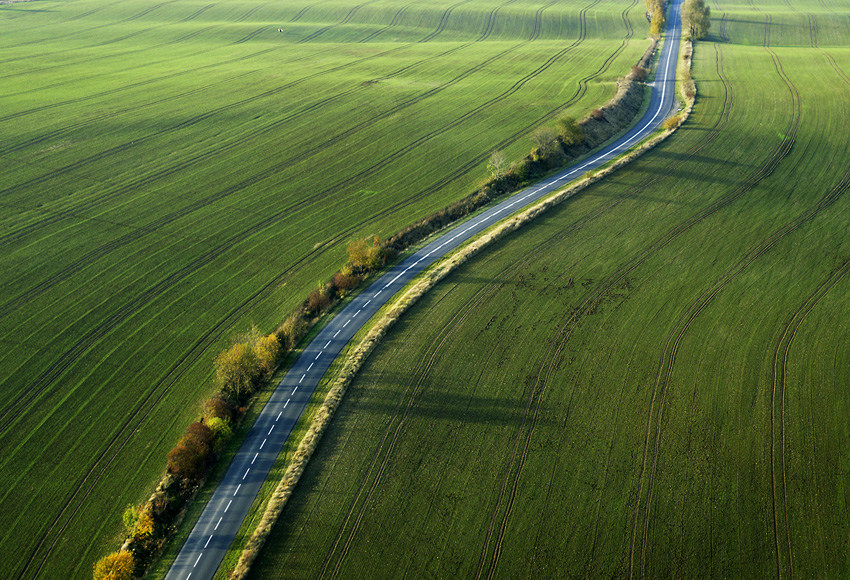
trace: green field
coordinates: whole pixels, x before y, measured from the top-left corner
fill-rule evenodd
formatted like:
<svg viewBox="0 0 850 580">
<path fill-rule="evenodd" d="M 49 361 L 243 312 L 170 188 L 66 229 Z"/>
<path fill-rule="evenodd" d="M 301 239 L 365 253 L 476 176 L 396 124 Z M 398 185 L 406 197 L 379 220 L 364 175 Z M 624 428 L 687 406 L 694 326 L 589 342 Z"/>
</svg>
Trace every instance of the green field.
<svg viewBox="0 0 850 580">
<path fill-rule="evenodd" d="M 486 177 L 486 160 L 494 148 L 517 160 L 529 150 L 532 130 L 565 114 L 580 117 L 614 95 L 616 78 L 625 74 L 647 46 L 642 9 L 637 0 L 416 2 L 410 1 L 320 2 L 88 0 L 42 0 L 0 4 L 0 266 L 3 276 L 0 298 L 0 500 L 0 558 L 4 577 L 88 577 L 94 560 L 117 546 L 122 508 L 147 497 L 163 470 L 165 456 L 211 390 L 212 359 L 234 334 L 254 324 L 268 331 L 344 262 L 346 244 L 358 237 L 389 234 L 467 194 Z"/>
<path fill-rule="evenodd" d="M 256 578 L 356 577 L 363 569 L 375 577 L 499 577 L 846 578 L 850 573 L 850 408 L 847 387 L 850 382 L 850 143 L 847 138 L 850 61 L 848 3 L 791 0 L 785 3 L 728 4 L 712 3 L 712 38 L 697 45 L 693 66 L 699 94 L 691 118 L 672 137 L 628 167 L 581 193 L 458 269 L 414 307 L 394 328 L 354 382 L 254 570 Z"/>
</svg>

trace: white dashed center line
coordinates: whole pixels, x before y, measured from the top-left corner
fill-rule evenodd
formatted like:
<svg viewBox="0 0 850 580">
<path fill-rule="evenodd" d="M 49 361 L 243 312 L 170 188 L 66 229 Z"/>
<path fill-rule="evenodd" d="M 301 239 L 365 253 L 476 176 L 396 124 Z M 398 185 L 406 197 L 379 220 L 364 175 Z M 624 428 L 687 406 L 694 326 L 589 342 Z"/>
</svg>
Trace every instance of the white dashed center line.
<svg viewBox="0 0 850 580">
<path fill-rule="evenodd" d="M 276 421 L 278 421 L 280 418 L 282 414 L 282 412 L 281 410 L 275 420 Z"/>
<path fill-rule="evenodd" d="M 256 452 L 251 462 L 251 465 L 253 465 L 255 461 L 258 456 L 258 452 Z"/>
<path fill-rule="evenodd" d="M 195 562 L 193 566 L 193 568 L 196 567 L 203 554 L 204 553 L 202 553 L 198 555 L 198 557 Z"/>
<path fill-rule="evenodd" d="M 223 517 L 224 516 L 220 517 L 214 529 L 214 531 L 218 531 L 217 530 L 223 518 Z"/>
<path fill-rule="evenodd" d="M 229 508 L 232 503 L 232 499 L 231 501 L 230 499 L 226 507 L 225 508 L 224 513 L 226 513 L 227 512 Z M 234 494 L 235 496 L 235 491 Z"/>
<path fill-rule="evenodd" d="M 213 536 L 214 535 L 210 535 L 204 546 L 204 550 L 208 546 Z"/>
<path fill-rule="evenodd" d="M 244 480 L 250 471 L 250 466 L 243 475 L 242 480 Z"/>
<path fill-rule="evenodd" d="M 268 439 L 264 439 L 262 443 L 259 448 L 261 451 L 263 448 L 263 447 L 265 444 L 267 440 Z"/>
<path fill-rule="evenodd" d="M 235 496 L 238 492 L 241 487 L 241 482 L 237 487 L 235 491 L 234 492 L 233 496 Z M 228 506 L 228 508 L 230 504 L 229 502 Z"/>
</svg>

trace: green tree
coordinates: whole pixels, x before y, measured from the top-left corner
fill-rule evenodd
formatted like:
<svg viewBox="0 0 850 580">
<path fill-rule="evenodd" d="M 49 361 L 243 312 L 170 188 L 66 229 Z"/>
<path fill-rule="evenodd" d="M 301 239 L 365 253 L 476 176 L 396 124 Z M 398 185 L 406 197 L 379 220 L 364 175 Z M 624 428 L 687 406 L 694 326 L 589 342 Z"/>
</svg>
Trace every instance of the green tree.
<svg viewBox="0 0 850 580">
<path fill-rule="evenodd" d="M 125 527 L 128 532 L 132 532 L 135 527 L 139 517 L 139 508 L 134 505 L 128 505 L 123 513 L 122 518 L 123 523 Z"/>
<path fill-rule="evenodd" d="M 501 151 L 496 150 L 492 152 L 487 166 L 488 170 L 493 178 L 499 178 L 505 173 L 509 166 L 505 154 Z"/>
<path fill-rule="evenodd" d="M 696 39 L 703 39 L 707 37 L 710 29 L 710 7 L 706 6 L 704 0 L 686 0 L 683 11 L 685 20 L 688 24 L 688 28 L 691 38 Z"/>
<path fill-rule="evenodd" d="M 565 146 L 577 145 L 583 141 L 585 137 L 583 131 L 574 118 L 569 115 L 558 120 L 557 124 L 561 138 Z"/>
</svg>

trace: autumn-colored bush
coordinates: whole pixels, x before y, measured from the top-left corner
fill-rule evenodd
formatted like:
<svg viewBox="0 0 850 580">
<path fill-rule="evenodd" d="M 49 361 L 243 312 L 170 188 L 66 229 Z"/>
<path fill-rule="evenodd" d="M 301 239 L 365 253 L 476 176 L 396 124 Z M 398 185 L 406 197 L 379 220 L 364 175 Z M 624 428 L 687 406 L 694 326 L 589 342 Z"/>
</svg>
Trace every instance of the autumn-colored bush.
<svg viewBox="0 0 850 580">
<path fill-rule="evenodd" d="M 232 405 L 219 395 L 217 395 L 206 401 L 204 415 L 209 425 L 210 420 L 217 418 L 227 421 L 233 420 L 235 408 Z"/>
<path fill-rule="evenodd" d="M 127 551 L 117 551 L 103 557 L 95 564 L 93 574 L 94 580 L 129 580 L 133 577 L 134 563 L 133 558 L 131 553 Z"/>
<path fill-rule="evenodd" d="M 301 311 L 297 311 L 290 314 L 276 331 L 283 348 L 288 350 L 292 350 L 305 333 L 308 326 L 308 322 L 305 318 Z"/>
<path fill-rule="evenodd" d="M 632 68 L 632 75 L 634 80 L 642 82 L 646 80 L 648 73 L 647 69 L 644 68 L 637 65 L 633 65 Z"/>
<path fill-rule="evenodd" d="M 591 112 L 591 117 L 596 120 L 603 120 L 605 117 L 604 112 L 602 109 L 599 108 L 595 109 Z"/>
</svg>

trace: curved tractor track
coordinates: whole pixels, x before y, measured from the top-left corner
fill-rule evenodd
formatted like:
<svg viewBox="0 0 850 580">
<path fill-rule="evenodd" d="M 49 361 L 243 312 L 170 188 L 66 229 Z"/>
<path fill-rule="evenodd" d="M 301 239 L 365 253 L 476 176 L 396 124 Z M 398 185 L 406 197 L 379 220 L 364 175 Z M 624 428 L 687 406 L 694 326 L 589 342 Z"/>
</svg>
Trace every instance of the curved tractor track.
<svg viewBox="0 0 850 580">
<path fill-rule="evenodd" d="M 284 208 L 236 234 L 184 267 L 174 272 L 140 294 L 78 340 L 75 345 L 36 378 L 33 384 L 16 397 L 0 414 L 0 434 L 10 426 L 9 414 L 16 417 L 22 408 L 31 403 L 36 395 L 59 377 L 95 340 L 100 338 L 139 309 L 194 272 L 213 261 L 250 235 L 261 231 L 293 212 L 327 196 L 344 185 L 367 177 L 428 141 L 463 123 L 475 115 L 502 101 L 517 91 L 528 82 L 543 72 L 578 44 L 578 40 L 559 52 L 499 95 L 466 112 L 447 124 L 411 142 L 368 167 Z M 159 220 L 155 227 L 159 227 L 215 201 L 207 198 Z M 130 233 L 113 243 L 107 244 L 107 249 L 111 251 L 151 231 L 150 227 Z M 421 194 L 416 195 L 382 210 L 375 215 L 385 215 L 415 201 Z M 576 94 L 567 104 L 575 101 L 587 90 L 585 79 Z M 254 176 L 226 193 L 246 187 L 257 180 Z M 374 217 L 349 226 L 342 236 L 354 230 Z M 85 260 L 92 260 L 106 254 L 103 250 L 96 250 Z M 56 280 L 63 279 L 72 274 L 67 271 L 58 273 Z M 596 74 L 607 68 L 613 59 L 612 55 Z M 264 172 L 268 177 L 276 173 L 276 167 Z M 300 259 L 298 263 L 302 262 L 316 251 L 315 249 Z M 27 301 L 17 298 L 15 304 L 19 307 Z M 79 264 L 71 267 L 76 271 L 84 265 Z M 524 128 L 515 134 L 524 134 L 528 131 Z M 624 44 L 614 53 L 619 54 Z"/>
<path fill-rule="evenodd" d="M 651 515 L 653 491 L 662 436 L 664 406 L 680 343 L 694 321 L 720 291 L 733 281 L 754 262 L 770 250 L 774 245 L 833 204 L 848 189 L 847 174 L 840 184 L 813 207 L 754 247 L 719 279 L 689 306 L 666 339 L 658 369 L 647 418 L 647 426 L 633 526 L 630 561 L 630 577 L 635 571 L 635 546 L 637 541 L 639 516 L 644 486 L 646 484 L 646 500 L 644 504 L 641 544 L 640 576 L 646 576 L 646 552 Z M 792 117 L 789 129 L 767 164 L 745 188 L 748 191 L 773 172 L 788 155 L 795 142 L 802 113 L 802 105 L 798 89 L 787 75 L 778 56 L 769 46 L 770 32 L 770 18 L 768 16 L 764 38 L 766 49 L 770 54 L 778 75 L 789 90 L 791 98 Z M 779 535 L 776 508 L 776 493 L 774 489 L 774 528 L 777 545 L 777 565 L 779 566 L 778 541 Z M 651 454 L 651 467 L 646 467 Z"/>
<path fill-rule="evenodd" d="M 78 340 L 75 345 L 42 373 L 0 413 L 0 433 L 6 430 L 17 415 L 34 400 L 38 393 L 59 378 L 64 371 L 96 340 L 101 338 L 139 309 L 194 272 L 213 261 L 249 236 L 267 228 L 294 211 L 326 196 L 348 183 L 365 178 L 426 142 L 457 126 L 516 92 L 525 84 L 543 72 L 578 44 L 578 40 L 557 53 L 536 69 L 515 83 L 507 90 L 467 112 L 442 127 L 422 136 L 383 158 L 371 166 L 330 186 L 311 196 L 300 200 L 253 224 L 247 229 L 234 235 L 189 264 L 171 274 L 135 297 Z M 344 236 L 374 218 L 397 210 L 416 201 L 424 193 L 419 193 L 398 203 L 383 209 L 369 219 L 351 225 L 337 237 Z M 585 78 L 573 98 L 555 110 L 559 110 L 575 101 L 586 92 L 587 81 L 608 68 L 613 60 L 613 54 L 595 74 Z M 119 243 L 137 239 L 146 229 L 127 234 Z M 208 204 L 209 200 L 202 200 L 189 207 L 193 210 Z M 303 262 L 319 249 L 315 249 L 298 261 L 296 265 Z M 527 127 L 513 134 L 517 136 L 527 133 Z M 622 44 L 614 54 L 619 54 L 626 45 Z M 63 279 L 72 273 L 56 274 Z M 187 214 L 188 210 L 181 210 L 179 218 Z M 21 305 L 23 301 L 19 298 L 15 304 Z M 529 126 L 537 126 L 540 122 L 536 121 Z M 90 258 L 101 257 L 101 253 Z M 292 270 L 291 266 L 284 274 Z M 110 245 L 109 250 L 116 249 Z"/>
<path fill-rule="evenodd" d="M 29 558 L 28 570 L 37 557 L 37 553 L 47 544 L 51 547 L 41 556 L 38 571 L 43 566 L 48 555 L 109 466 L 121 450 L 130 440 L 133 432 L 145 419 L 170 388 L 200 357 L 207 347 L 225 332 L 233 322 L 272 291 L 274 287 L 294 269 L 310 259 L 322 250 L 314 250 L 306 255 L 236 308 L 197 342 L 190 349 L 154 387 L 141 404 L 134 411 L 117 434 L 110 440 L 102 453 L 98 456 L 40 542 L 36 550 Z M 625 42 L 607 59 L 596 73 L 589 75 L 582 80 L 574 96 L 567 102 L 551 110 L 539 119 L 518 131 L 500 143 L 500 147 L 509 144 L 527 133 L 530 129 L 555 116 L 561 110 L 585 94 L 588 82 L 606 70 L 614 59 L 625 47 Z M 413 202 L 418 197 L 445 185 L 467 173 L 479 164 L 487 155 L 482 155 L 446 178 L 408 199 L 382 211 L 377 215 L 383 215 Z M 66 364 L 55 365 L 50 372 L 57 377 L 73 362 L 66 357 Z M 533 40 L 540 33 L 540 17 L 545 6 L 537 11 Z M 73 349 L 74 354 L 85 349 L 85 344 L 79 344 Z M 8 409 L 3 415 L 3 427 L 8 426 Z M 344 234 L 355 230 L 363 224 L 359 223 L 349 228 Z M 58 532 L 50 542 L 49 536 L 58 527 Z M 30 403 L 37 394 L 30 394 Z M 546 68 L 554 62 L 551 58 Z M 67 516 L 64 524 L 61 519 Z M 129 315 L 129 310 L 123 313 Z"/>
</svg>

